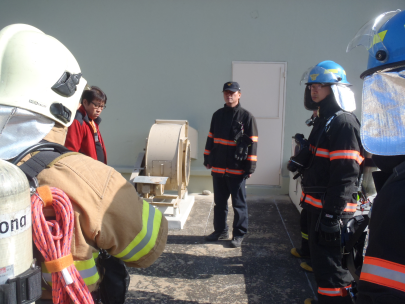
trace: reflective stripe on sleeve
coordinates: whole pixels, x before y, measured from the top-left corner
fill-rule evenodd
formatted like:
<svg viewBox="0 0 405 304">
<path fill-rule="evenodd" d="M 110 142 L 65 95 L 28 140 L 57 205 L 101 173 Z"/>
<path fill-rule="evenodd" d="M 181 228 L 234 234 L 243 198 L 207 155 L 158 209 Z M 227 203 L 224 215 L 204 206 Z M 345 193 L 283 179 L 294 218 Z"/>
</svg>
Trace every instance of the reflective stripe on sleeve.
<svg viewBox="0 0 405 304">
<path fill-rule="evenodd" d="M 208 137 L 213 138 L 213 135 L 210 131 L 208 134 Z"/>
<path fill-rule="evenodd" d="M 309 149 L 314 155 L 315 151 L 316 150 L 316 152 L 315 156 L 326 158 L 329 158 L 330 156 L 330 151 L 327 149 L 319 148 L 315 149 L 317 148 L 316 147 L 310 144 Z"/>
<path fill-rule="evenodd" d="M 210 154 L 210 150 L 205 149 L 204 154 L 205 155 L 209 155 Z"/>
<path fill-rule="evenodd" d="M 94 284 L 99 280 L 99 276 L 95 262 L 94 256 L 96 255 L 98 258 L 98 253 L 93 253 L 93 258 L 87 260 L 81 261 L 74 261 L 74 264 L 79 273 L 87 286 Z M 52 275 L 47 269 L 44 263 L 43 262 L 41 263 L 42 275 L 43 277 L 46 282 L 51 286 L 52 286 Z"/>
<path fill-rule="evenodd" d="M 150 252 L 154 248 L 159 231 L 162 218 L 162 213 L 151 205 L 144 201 L 143 201 L 142 224 L 142 229 L 125 249 L 120 253 L 114 256 L 126 262 L 132 262 L 138 260 Z"/>
<path fill-rule="evenodd" d="M 305 196 L 305 200 L 303 201 L 317 208 L 323 208 L 322 203 L 322 201 L 313 197 L 310 195 L 306 194 L 306 196 L 302 191 L 301 198 L 301 202 Z"/>
<path fill-rule="evenodd" d="M 363 161 L 365 159 L 361 156 L 359 151 L 353 150 L 338 150 L 330 153 L 330 160 L 345 159 L 352 159 L 359 163 L 360 165 Z"/>
<path fill-rule="evenodd" d="M 360 277 L 360 280 L 365 281 L 395 289 L 405 292 L 405 265 L 400 264 L 385 260 L 373 257 L 366 256 L 364 260 Z"/>
<path fill-rule="evenodd" d="M 308 234 L 306 234 L 303 232 L 301 232 L 302 238 L 306 240 L 308 240 Z"/>
<path fill-rule="evenodd" d="M 214 138 L 214 143 L 219 144 L 230 146 L 236 146 L 236 145 L 235 141 L 227 140 L 219 138 Z"/>
<path fill-rule="evenodd" d="M 330 153 L 328 149 L 326 149 L 318 148 L 316 151 L 315 157 L 316 156 L 325 158 L 329 158 L 330 157 Z"/>
<path fill-rule="evenodd" d="M 257 161 L 257 155 L 248 155 L 247 160 L 252 161 Z"/>
<path fill-rule="evenodd" d="M 258 142 L 258 136 L 252 136 L 250 137 L 253 142 Z"/>
</svg>

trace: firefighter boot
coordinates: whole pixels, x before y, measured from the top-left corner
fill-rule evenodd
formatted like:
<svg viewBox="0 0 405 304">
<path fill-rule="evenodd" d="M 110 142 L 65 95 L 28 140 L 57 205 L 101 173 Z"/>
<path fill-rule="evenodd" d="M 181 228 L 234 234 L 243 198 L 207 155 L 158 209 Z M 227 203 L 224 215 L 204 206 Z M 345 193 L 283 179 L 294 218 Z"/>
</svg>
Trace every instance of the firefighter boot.
<svg viewBox="0 0 405 304">
<path fill-rule="evenodd" d="M 304 302 L 304 304 L 318 304 L 318 301 L 311 298 L 307 298 Z"/>
<path fill-rule="evenodd" d="M 304 253 L 301 249 L 297 248 L 292 248 L 291 250 L 291 254 L 296 257 L 298 258 L 302 258 L 307 259 L 305 258 L 310 258 L 309 254 Z"/>
<path fill-rule="evenodd" d="M 300 267 L 306 271 L 309 272 L 313 272 L 313 270 L 312 266 L 310 262 L 304 262 L 300 264 Z"/>
</svg>

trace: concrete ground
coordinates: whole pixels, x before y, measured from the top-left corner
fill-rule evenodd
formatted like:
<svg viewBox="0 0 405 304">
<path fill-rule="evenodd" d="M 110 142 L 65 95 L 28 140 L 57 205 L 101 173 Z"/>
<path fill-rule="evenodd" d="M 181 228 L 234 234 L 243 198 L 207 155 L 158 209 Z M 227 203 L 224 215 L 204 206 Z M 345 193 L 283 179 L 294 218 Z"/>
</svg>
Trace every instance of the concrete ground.
<svg viewBox="0 0 405 304">
<path fill-rule="evenodd" d="M 300 245 L 299 213 L 287 195 L 279 196 L 248 196 L 249 220 L 249 230 L 240 248 L 229 248 L 230 240 L 207 243 L 203 237 L 213 232 L 213 196 L 195 195 L 196 201 L 183 230 L 170 230 L 165 253 L 148 269 L 130 269 L 131 281 L 126 303 L 260 303 L 303 303 L 307 297 L 313 297 L 316 286 L 313 275 L 302 270 L 299 266 L 302 261 L 290 255 L 290 248 Z M 229 204 L 228 225 L 232 228 L 233 212 Z"/>
</svg>

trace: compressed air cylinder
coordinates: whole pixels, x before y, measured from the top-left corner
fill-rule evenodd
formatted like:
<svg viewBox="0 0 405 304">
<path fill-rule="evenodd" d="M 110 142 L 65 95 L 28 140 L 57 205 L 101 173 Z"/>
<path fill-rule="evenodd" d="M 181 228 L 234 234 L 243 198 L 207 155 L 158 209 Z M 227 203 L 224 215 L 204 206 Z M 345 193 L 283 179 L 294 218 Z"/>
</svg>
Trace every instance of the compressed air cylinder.
<svg viewBox="0 0 405 304">
<path fill-rule="evenodd" d="M 33 259 L 32 238 L 31 204 L 29 183 L 24 173 L 16 166 L 6 161 L 0 159 L 0 284 L 4 284 L 7 279 L 18 275 L 29 269 Z"/>
</svg>

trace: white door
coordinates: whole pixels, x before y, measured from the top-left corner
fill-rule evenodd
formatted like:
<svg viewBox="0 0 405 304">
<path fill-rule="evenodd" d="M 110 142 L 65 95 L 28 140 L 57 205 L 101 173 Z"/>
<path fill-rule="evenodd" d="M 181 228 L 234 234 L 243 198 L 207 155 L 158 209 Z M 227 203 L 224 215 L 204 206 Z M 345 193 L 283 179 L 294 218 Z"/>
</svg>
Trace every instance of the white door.
<svg viewBox="0 0 405 304">
<path fill-rule="evenodd" d="M 232 62 L 232 79 L 239 83 L 242 92 L 241 105 L 255 116 L 257 124 L 259 136 L 258 143 L 258 159 L 256 171 L 251 178 L 247 180 L 247 184 L 274 186 L 281 186 L 281 174 L 282 154 L 284 126 L 284 115 L 286 72 L 287 63 L 283 62 L 271 63 L 273 62 Z"/>
</svg>

